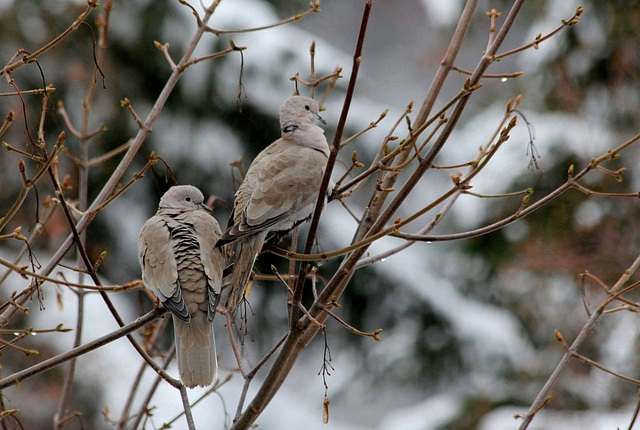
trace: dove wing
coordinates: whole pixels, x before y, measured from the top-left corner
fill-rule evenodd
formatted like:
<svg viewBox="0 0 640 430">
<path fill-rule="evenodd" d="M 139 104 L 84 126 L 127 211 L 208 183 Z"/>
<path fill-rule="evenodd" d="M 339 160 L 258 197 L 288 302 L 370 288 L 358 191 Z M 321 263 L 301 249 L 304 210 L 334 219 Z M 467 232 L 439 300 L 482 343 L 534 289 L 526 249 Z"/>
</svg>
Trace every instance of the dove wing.
<svg viewBox="0 0 640 430">
<path fill-rule="evenodd" d="M 142 278 L 145 286 L 150 287 L 158 297 L 166 308 L 179 318 L 185 321 L 189 321 L 190 317 L 183 299 L 178 283 L 178 276 L 177 265 L 171 242 L 169 225 L 166 217 L 156 215 L 148 220 L 143 226 L 140 233 L 138 247 L 138 256 L 140 265 L 142 269 Z"/>
<path fill-rule="evenodd" d="M 281 225 L 283 229 L 291 227 L 286 225 L 308 218 L 313 208 L 303 212 L 299 209 L 314 205 L 324 172 L 327 156 L 319 150 L 287 144 L 277 146 L 263 157 L 257 158 L 250 168 L 244 181 L 236 194 L 236 203 L 233 216 L 233 225 L 226 236 L 237 237 L 252 234 Z M 273 146 L 281 142 L 277 141 Z"/>
</svg>

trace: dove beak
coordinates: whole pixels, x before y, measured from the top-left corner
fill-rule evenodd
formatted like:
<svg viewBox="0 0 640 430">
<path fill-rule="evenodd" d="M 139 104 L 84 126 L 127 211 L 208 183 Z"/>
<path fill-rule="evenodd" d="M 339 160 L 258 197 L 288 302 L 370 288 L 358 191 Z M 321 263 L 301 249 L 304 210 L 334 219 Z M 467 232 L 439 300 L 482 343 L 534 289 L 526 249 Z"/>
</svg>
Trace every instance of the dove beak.
<svg viewBox="0 0 640 430">
<path fill-rule="evenodd" d="M 317 118 L 321 123 L 326 125 L 327 123 L 320 115 L 316 113 L 317 114 L 315 114 Z"/>
<path fill-rule="evenodd" d="M 200 205 L 201 209 L 203 209 L 210 213 L 212 212 L 212 209 L 205 204 L 206 203 L 201 203 Z"/>
</svg>

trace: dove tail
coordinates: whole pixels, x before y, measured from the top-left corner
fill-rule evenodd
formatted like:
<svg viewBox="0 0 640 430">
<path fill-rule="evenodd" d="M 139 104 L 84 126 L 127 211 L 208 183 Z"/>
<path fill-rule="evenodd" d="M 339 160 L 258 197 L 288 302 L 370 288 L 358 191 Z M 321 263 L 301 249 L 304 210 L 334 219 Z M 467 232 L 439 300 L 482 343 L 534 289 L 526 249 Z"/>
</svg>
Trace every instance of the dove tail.
<svg viewBox="0 0 640 430">
<path fill-rule="evenodd" d="M 212 324 L 208 321 L 207 312 L 200 312 L 192 316 L 190 322 L 185 322 L 173 317 L 176 350 L 180 379 L 186 387 L 193 388 L 197 386 L 209 386 L 217 376 L 218 369 L 215 343 Z"/>
<path fill-rule="evenodd" d="M 227 307 L 230 311 L 234 311 L 241 302 L 245 294 L 245 292 L 255 260 L 263 245 L 266 236 L 266 232 L 260 232 L 260 233 L 246 237 L 240 239 L 236 247 L 236 258 L 234 264 L 230 291 L 227 300 Z"/>
</svg>

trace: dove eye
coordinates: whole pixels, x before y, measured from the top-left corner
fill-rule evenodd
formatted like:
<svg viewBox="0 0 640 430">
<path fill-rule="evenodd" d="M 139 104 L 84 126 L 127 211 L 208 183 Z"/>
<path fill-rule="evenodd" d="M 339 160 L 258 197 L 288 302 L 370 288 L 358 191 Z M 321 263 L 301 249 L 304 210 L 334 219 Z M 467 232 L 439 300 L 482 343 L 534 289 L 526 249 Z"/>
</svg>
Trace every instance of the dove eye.
<svg viewBox="0 0 640 430">
<path fill-rule="evenodd" d="M 191 202 L 191 198 L 190 197 L 186 197 L 185 199 L 187 202 Z"/>
<path fill-rule="evenodd" d="M 305 105 L 305 109 L 308 110 L 310 109 L 309 105 Z"/>
</svg>

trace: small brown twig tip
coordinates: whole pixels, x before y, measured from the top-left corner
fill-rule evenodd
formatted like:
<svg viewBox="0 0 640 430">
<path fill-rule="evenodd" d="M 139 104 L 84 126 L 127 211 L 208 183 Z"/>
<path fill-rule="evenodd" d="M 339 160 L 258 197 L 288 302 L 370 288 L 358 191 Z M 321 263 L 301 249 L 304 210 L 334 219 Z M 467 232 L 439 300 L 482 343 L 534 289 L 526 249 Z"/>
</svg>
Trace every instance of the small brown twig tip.
<svg viewBox="0 0 640 430">
<path fill-rule="evenodd" d="M 245 46 L 237 46 L 233 40 L 231 39 L 229 40 L 230 48 L 234 51 L 242 51 L 247 49 L 247 47 Z"/>
</svg>

